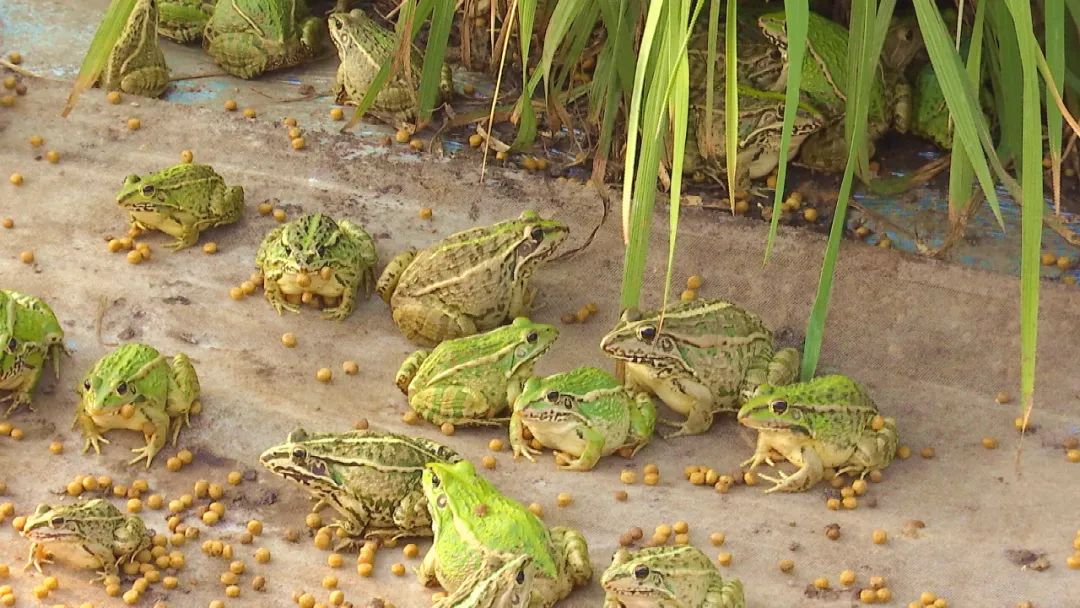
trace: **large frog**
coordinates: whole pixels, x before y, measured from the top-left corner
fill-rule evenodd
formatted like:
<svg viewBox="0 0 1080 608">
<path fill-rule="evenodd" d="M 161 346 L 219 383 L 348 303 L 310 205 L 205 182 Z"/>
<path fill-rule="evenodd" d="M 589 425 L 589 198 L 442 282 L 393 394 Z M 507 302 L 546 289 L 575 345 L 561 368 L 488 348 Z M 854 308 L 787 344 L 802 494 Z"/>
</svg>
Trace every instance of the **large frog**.
<svg viewBox="0 0 1080 608">
<path fill-rule="evenodd" d="M 182 163 L 145 176 L 129 175 L 117 196 L 117 203 L 129 213 L 132 226 L 141 229 L 156 229 L 175 237 L 176 241 L 166 247 L 178 250 L 196 244 L 202 230 L 235 222 L 243 215 L 244 192 L 241 186 L 227 187 L 223 179 L 208 165 Z"/>
<path fill-rule="evenodd" d="M 650 441 L 656 420 L 655 406 L 647 393 L 627 389 L 612 375 L 596 367 L 583 367 L 545 378 L 531 377 L 513 404 L 509 437 L 515 456 L 522 455 L 533 461 L 532 453 L 540 453 L 529 447 L 523 434 L 526 427 L 541 444 L 558 450 L 570 459 L 560 466 L 565 469 L 584 471 L 592 469 L 601 457 L 625 448 L 633 455 Z"/>
<path fill-rule="evenodd" d="M 689 545 L 648 547 L 635 551 L 620 549 L 614 554 L 611 564 L 603 574 L 601 584 L 606 593 L 603 608 L 744 608 L 745 604 L 742 583 L 737 579 L 723 580 L 715 565 L 701 550 Z"/>
<path fill-rule="evenodd" d="M 800 164 L 819 169 L 831 171 L 843 170 L 848 156 L 844 133 L 844 117 L 849 84 L 847 69 L 848 32 L 844 27 L 811 11 L 808 27 L 806 53 L 802 70 L 801 93 L 830 119 L 830 124 L 805 140 L 798 160 Z M 911 88 L 902 73 L 923 46 L 914 19 L 895 19 L 887 35 L 878 72 L 871 86 L 866 134 L 873 154 L 873 142 L 891 128 L 905 133 L 910 125 L 911 109 Z M 759 26 L 766 37 L 774 42 L 786 58 L 787 48 L 786 16 L 783 11 L 762 15 L 759 19 Z M 784 90 L 787 72 L 774 85 L 774 90 Z"/>
<path fill-rule="evenodd" d="M 350 12 L 331 14 L 328 20 L 330 36 L 337 48 L 341 62 L 336 77 L 338 103 L 356 105 L 363 98 L 383 63 L 393 56 L 397 46 L 394 33 L 384 28 L 357 8 Z M 388 120 L 395 123 L 416 121 L 416 89 L 399 73 L 397 77 L 385 83 L 371 106 L 372 113 L 385 115 Z M 436 105 L 451 97 L 453 92 L 452 71 L 444 63 Z M 411 78 L 418 84 L 422 68 L 420 51 L 411 52 Z"/>
<path fill-rule="evenodd" d="M 559 334 L 557 327 L 533 322 L 524 317 L 518 317 L 510 324 L 478 335 L 444 341 L 433 349 L 416 351 L 403 362 L 394 382 L 408 397 L 410 407 L 426 420 L 439 425 L 447 422 L 457 425 L 499 424 L 498 418 L 518 396 L 526 379 L 530 377 L 536 360 L 552 346 Z"/>
<path fill-rule="evenodd" d="M 796 377 L 800 360 L 798 351 L 791 348 L 775 349 L 772 334 L 759 317 L 726 301 L 701 299 L 681 302 L 668 306 L 667 310 L 642 313 L 632 310 L 626 311 L 617 325 L 602 339 L 601 347 L 608 355 L 625 362 L 626 384 L 655 394 L 672 409 L 688 417 L 682 424 L 661 419 L 661 423 L 680 428 L 668 437 L 702 433 L 711 428 L 714 413 L 735 410 L 753 395 L 758 386 L 765 383 L 786 384 Z"/>
<path fill-rule="evenodd" d="M 289 434 L 285 442 L 264 451 L 259 461 L 271 471 L 304 486 L 317 501 L 313 511 L 317 511 L 327 504 L 340 515 L 334 524 L 346 535 L 340 545 L 351 545 L 363 538 L 396 538 L 404 536 L 431 536 L 431 522 L 421 485 L 422 468 L 429 462 L 457 462 L 462 458 L 452 449 L 428 440 L 372 430 L 356 430 L 343 433 L 311 433 L 298 429 Z"/>
<path fill-rule="evenodd" d="M 21 534 L 32 542 L 27 567 L 32 565 L 41 571 L 41 563 L 52 563 L 53 558 L 78 567 L 98 569 L 102 577 L 117 573 L 119 564 L 133 561 L 139 552 L 150 548 L 152 534 L 139 516 L 124 514 L 116 507 L 103 498 L 59 506 L 39 505 L 33 514 L 27 517 Z"/>
<path fill-rule="evenodd" d="M 535 570 L 532 566 L 533 557 L 526 553 L 521 553 L 505 562 L 495 570 L 481 569 L 460 585 L 455 593 L 450 594 L 433 604 L 431 608 L 528 608 L 531 599 Z"/>
<path fill-rule="evenodd" d="M 158 33 L 179 43 L 186 43 L 200 39 L 207 23 L 214 10 L 216 0 L 159 0 Z"/>
<path fill-rule="evenodd" d="M 454 464 L 430 463 L 423 472 L 423 488 L 431 512 L 434 542 L 417 571 L 419 581 L 426 585 L 436 581 L 452 594 L 478 574 L 488 573 L 524 553 L 531 557 L 534 575 L 530 608 L 547 608 L 566 596 L 574 588 L 585 584 L 593 576 L 587 544 L 583 536 L 575 530 L 563 527 L 547 528 L 537 517 L 518 502 L 503 495 L 466 460 Z"/>
<path fill-rule="evenodd" d="M 752 470 L 762 463 L 774 465 L 770 455 L 773 451 L 799 468 L 796 473 L 789 475 L 779 472 L 779 479 L 760 476 L 776 484 L 765 492 L 794 492 L 806 490 L 822 479 L 825 468 L 836 468 L 837 475 L 850 474 L 862 476 L 888 466 L 894 457 L 898 440 L 894 419 L 881 417 L 865 389 L 847 376 L 831 375 L 816 378 L 808 382 L 777 386 L 762 385 L 758 394 L 744 405 L 738 415 L 739 422 L 758 431 L 757 447 L 753 456 L 743 464 Z"/>
<path fill-rule="evenodd" d="M 297 65 L 319 54 L 323 47 L 323 25 L 320 19 L 310 16 L 305 0 L 229 0 L 218 2 L 204 31 L 203 48 L 228 73 L 241 78 L 253 78 L 267 71 Z"/>
<path fill-rule="evenodd" d="M 737 78 L 740 85 L 760 89 L 769 89 L 781 77 L 785 67 L 785 58 L 781 51 L 772 41 L 765 37 L 757 26 L 758 17 L 770 10 L 767 5 L 746 4 L 740 6 L 737 13 L 736 42 L 736 64 Z M 702 14 L 688 43 L 688 51 L 691 99 L 703 105 L 707 80 L 708 58 L 708 36 L 707 17 Z M 721 21 L 718 26 L 713 75 L 714 85 L 723 86 L 726 67 L 725 24 Z"/>
<path fill-rule="evenodd" d="M 100 443 L 109 443 L 100 433 L 113 429 L 124 429 L 143 432 L 147 446 L 131 450 L 137 455 L 130 464 L 145 459 L 148 469 L 154 457 L 165 445 L 170 434 L 174 445 L 183 425 L 189 425 L 189 415 L 201 409 L 198 400 L 200 388 L 195 370 L 186 355 L 178 354 L 170 360 L 151 347 L 136 342 L 121 346 L 99 360 L 87 374 L 78 391 L 81 399 L 76 412 L 75 425 L 80 427 L 85 438 L 84 452 L 92 448 L 100 454 Z"/>
<path fill-rule="evenodd" d="M 159 45 L 157 34 L 158 15 L 157 0 L 136 0 L 117 41 L 110 52 L 103 70 L 98 78 L 98 84 L 107 90 L 119 90 L 130 94 L 157 98 L 163 93 L 169 82 L 168 70 L 163 53 Z"/>
<path fill-rule="evenodd" d="M 58 379 L 60 371 L 59 365 L 61 355 L 67 353 L 63 343 L 64 333 L 54 313 L 45 302 L 36 297 L 0 288 L 0 391 L 8 392 L 0 400 L 0 404 L 11 402 L 4 413 L 5 417 L 24 405 L 30 408 L 33 393 L 43 374 L 46 363 L 50 362 Z"/>
<path fill-rule="evenodd" d="M 914 109 L 911 130 L 913 134 L 929 140 L 944 150 L 951 150 L 952 142 L 951 116 L 932 65 L 928 63 L 920 69 L 915 81 L 914 94 Z"/>
<path fill-rule="evenodd" d="M 347 220 L 336 221 L 328 216 L 316 213 L 304 216 L 271 230 L 264 239 L 257 252 L 256 264 L 263 276 L 265 296 L 280 314 L 283 308 L 297 313 L 304 294 L 320 298 L 325 307 L 324 317 L 341 320 L 348 316 L 354 308 L 358 291 L 362 289 L 364 298 L 369 297 L 375 281 L 374 271 L 378 258 L 373 240 L 363 228 Z"/>
<path fill-rule="evenodd" d="M 774 171 L 778 165 L 785 99 L 784 94 L 739 86 L 739 124 L 736 185 L 737 190 L 748 190 L 751 179 L 763 177 Z M 724 88 L 718 85 L 712 117 L 711 149 L 707 143 L 709 138 L 706 108 L 701 105 L 693 105 L 690 112 L 683 170 L 686 174 L 700 173 L 725 184 L 726 166 Z M 802 142 L 825 124 L 825 117 L 815 108 L 804 102 L 799 105 L 794 124 L 789 152 L 789 159 L 798 154 Z M 695 101 L 704 102 L 703 98 Z"/>
<path fill-rule="evenodd" d="M 474 334 L 494 328 L 528 312 L 535 294 L 529 285 L 530 277 L 537 266 L 552 256 L 569 231 L 566 225 L 554 220 L 544 220 L 534 211 L 524 211 L 519 218 L 457 233 L 419 252 L 411 250 L 399 254 L 387 265 L 378 281 L 376 290 L 392 309 L 395 322 L 407 338 L 419 344 L 429 346 L 445 340 Z"/>
</svg>

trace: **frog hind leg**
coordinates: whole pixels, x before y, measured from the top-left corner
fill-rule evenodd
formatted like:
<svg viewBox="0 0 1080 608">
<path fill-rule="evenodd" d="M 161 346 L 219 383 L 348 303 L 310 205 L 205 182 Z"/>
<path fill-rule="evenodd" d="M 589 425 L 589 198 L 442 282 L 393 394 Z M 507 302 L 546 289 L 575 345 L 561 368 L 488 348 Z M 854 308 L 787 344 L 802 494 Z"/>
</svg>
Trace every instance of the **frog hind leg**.
<svg viewBox="0 0 1080 608">
<path fill-rule="evenodd" d="M 347 220 L 338 221 L 339 228 L 355 242 L 359 249 L 360 264 L 364 269 L 359 278 L 358 289 L 363 291 L 365 299 L 370 297 L 375 285 L 374 269 L 378 263 L 378 255 L 373 240 L 361 227 Z"/>
<path fill-rule="evenodd" d="M 190 426 L 190 413 L 200 394 L 200 386 L 196 372 L 188 357 L 182 353 L 174 356 L 170 366 L 169 387 L 167 398 L 167 413 L 171 420 L 171 442 L 175 446 L 180 431 L 183 426 Z"/>
<path fill-rule="evenodd" d="M 435 545 L 433 544 L 425 555 L 420 564 L 415 571 L 418 581 L 421 585 L 426 587 L 431 586 L 437 582 L 438 562 L 438 557 Z"/>
<path fill-rule="evenodd" d="M 749 365 L 740 388 L 740 403 L 744 403 L 756 394 L 758 388 L 765 384 L 776 386 L 790 384 L 796 380 L 800 371 L 801 357 L 799 351 L 793 348 L 784 348 L 772 353 L 768 358 L 758 357 Z"/>
<path fill-rule="evenodd" d="M 745 602 L 743 588 L 741 581 L 734 579 L 724 581 L 718 580 L 709 587 L 703 606 L 703 608 L 745 608 Z"/>
<path fill-rule="evenodd" d="M 326 308 L 322 311 L 322 315 L 325 319 L 341 321 L 348 317 L 351 314 L 355 307 L 357 286 L 351 287 L 345 286 L 341 294 L 341 301 L 335 306 Z"/>
<path fill-rule="evenodd" d="M 408 396 L 409 385 L 423 363 L 432 352 L 429 350 L 422 349 L 415 351 L 409 355 L 401 365 L 395 377 L 395 385 L 404 393 Z"/>
<path fill-rule="evenodd" d="M 137 455 L 128 464 L 134 464 L 145 459 L 145 466 L 148 470 L 154 457 L 166 444 L 170 421 L 168 414 L 163 409 L 146 408 L 142 414 L 148 419 L 144 426 L 144 437 L 147 444 L 143 447 L 130 450 Z"/>
<path fill-rule="evenodd" d="M 467 315 L 446 309 L 441 302 L 433 298 L 425 301 L 410 298 L 393 309 L 393 318 L 401 331 L 411 341 L 423 344 L 435 344 L 442 341 L 476 334 L 478 330 L 473 320 Z"/>
<path fill-rule="evenodd" d="M 396 255 L 386 266 L 377 281 L 375 287 L 375 291 L 389 306 L 393 294 L 397 287 L 400 277 L 415 258 L 417 254 L 416 250 L 410 249 Z"/>
<path fill-rule="evenodd" d="M 262 47 L 260 39 L 252 34 L 235 33 L 231 34 L 215 35 L 211 41 L 204 34 L 204 45 L 209 55 L 227 72 L 242 79 L 251 79 L 261 74 L 267 70 L 270 60 L 269 56 Z"/>
<path fill-rule="evenodd" d="M 392 516 L 396 529 L 393 533 L 397 536 L 431 536 L 431 521 L 430 514 L 427 508 L 428 502 L 422 493 L 418 491 L 406 495 L 398 504 Z"/>
<path fill-rule="evenodd" d="M 169 80 L 168 72 L 166 68 L 158 66 L 146 66 L 127 73 L 121 78 L 120 87 L 122 91 L 130 94 L 153 98 L 160 97 L 167 87 Z"/>
<path fill-rule="evenodd" d="M 550 527 L 550 543 L 552 556 L 564 567 L 560 568 L 560 577 L 569 581 L 572 588 L 585 585 L 592 577 L 593 573 L 586 539 L 581 533 L 571 528 L 560 526 Z"/>
<path fill-rule="evenodd" d="M 846 465 L 837 471 L 837 475 L 850 474 L 857 474 L 864 476 L 874 470 L 882 469 L 889 465 L 894 457 L 898 442 L 898 437 L 895 427 L 895 421 L 891 418 L 886 418 L 885 426 L 877 431 L 869 430 L 863 434 L 857 443 L 853 454 Z"/>
<path fill-rule="evenodd" d="M 782 492 L 799 492 L 810 488 L 823 478 L 824 466 L 817 454 L 812 448 L 805 446 L 800 449 L 798 456 L 789 455 L 789 460 L 799 467 L 795 473 L 788 475 L 777 469 L 777 477 L 758 475 L 764 479 L 773 482 L 774 486 L 766 490 L 765 493 Z"/>
<path fill-rule="evenodd" d="M 441 425 L 448 422 L 457 425 L 496 425 L 500 422 L 492 417 L 501 410 L 484 394 L 469 387 L 461 385 L 427 387 L 410 396 L 409 403 L 411 408 L 427 421 L 437 425 Z"/>
<path fill-rule="evenodd" d="M 709 430 L 713 424 L 714 412 L 718 409 L 708 388 L 696 382 L 673 379 L 666 384 L 656 386 L 658 396 L 674 410 L 686 412 L 686 419 L 680 423 L 663 419 L 657 419 L 662 425 L 679 427 L 675 432 L 663 435 L 666 440 L 679 436 L 700 434 Z"/>
<path fill-rule="evenodd" d="M 244 189 L 240 186 L 232 186 L 226 188 L 224 196 L 215 205 L 217 218 L 213 223 L 214 227 L 235 222 L 241 218 L 244 210 Z"/>
</svg>

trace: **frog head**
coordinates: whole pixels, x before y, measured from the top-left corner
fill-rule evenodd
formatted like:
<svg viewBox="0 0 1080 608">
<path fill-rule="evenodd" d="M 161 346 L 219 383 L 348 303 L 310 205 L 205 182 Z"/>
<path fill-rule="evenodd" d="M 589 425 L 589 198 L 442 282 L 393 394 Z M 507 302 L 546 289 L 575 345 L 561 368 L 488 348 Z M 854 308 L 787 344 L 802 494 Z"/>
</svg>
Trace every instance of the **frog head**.
<svg viewBox="0 0 1080 608">
<path fill-rule="evenodd" d="M 23 536 L 40 543 L 62 543 L 83 542 L 93 533 L 94 523 L 112 518 L 120 518 L 124 517 L 112 504 L 102 498 L 66 505 L 51 506 L 44 504 L 39 505 L 33 514 L 27 517 L 22 532 Z"/>
<path fill-rule="evenodd" d="M 449 241 L 442 246 L 444 250 L 466 247 L 483 261 L 498 261 L 498 265 L 512 273 L 515 281 L 527 279 L 535 267 L 552 256 L 569 232 L 568 227 L 559 221 L 542 219 L 535 211 L 526 210 L 516 219 L 506 221 L 458 234 L 460 239 Z"/>
<path fill-rule="evenodd" d="M 497 569 L 478 581 L 473 587 L 468 596 L 455 605 L 464 608 L 527 608 L 531 599 L 535 568 L 531 567 L 534 560 L 528 553 L 520 553 L 505 562 Z"/>
<path fill-rule="evenodd" d="M 559 382 L 559 386 L 554 386 L 550 378 L 531 377 L 526 382 L 522 392 L 516 400 L 515 411 L 520 413 L 522 418 L 532 423 L 540 424 L 555 432 L 569 432 L 576 426 L 588 424 L 588 419 L 580 410 L 582 399 L 593 387 L 575 387 L 559 381 L 559 377 L 554 377 L 555 382 Z"/>
<path fill-rule="evenodd" d="M 791 400 L 796 396 L 780 387 L 762 383 L 757 389 L 754 396 L 744 404 L 738 413 L 737 418 L 739 422 L 748 427 L 758 429 L 802 431 L 809 435 L 804 416 L 805 412 L 797 400 Z"/>
<path fill-rule="evenodd" d="M 694 327 L 689 317 L 679 320 L 672 315 L 665 315 L 662 321 L 659 312 L 643 313 L 635 309 L 628 309 L 623 314 L 618 324 L 601 340 L 601 348 L 612 357 L 634 363 L 643 364 L 651 368 L 679 368 L 690 371 L 691 367 L 683 358 L 683 354 L 679 346 L 680 342 L 692 334 Z"/>
<path fill-rule="evenodd" d="M 602 576 L 601 584 L 607 593 L 623 600 L 626 606 L 691 605 L 704 605 L 709 577 L 720 578 L 709 559 L 699 550 L 691 546 L 664 546 L 647 548 L 636 551 L 621 549 L 614 554 L 612 563 Z"/>
<path fill-rule="evenodd" d="M 353 60 L 361 60 L 377 69 L 393 49 L 395 42 L 392 34 L 369 17 L 361 9 L 355 9 L 349 12 L 339 12 L 329 15 L 328 20 L 329 33 L 342 58 L 347 57 Z"/>
<path fill-rule="evenodd" d="M 104 357 L 88 372 L 79 388 L 83 411 L 91 416 L 117 413 L 124 405 L 137 403 L 149 399 L 162 403 L 168 388 L 168 379 L 162 364 L 164 359 L 154 348 L 145 345 L 132 343 L 123 345 Z"/>
<path fill-rule="evenodd" d="M 486 503 L 490 497 L 498 496 L 498 491 L 484 478 L 477 473 L 473 464 L 465 459 L 453 464 L 434 462 L 427 464 L 422 474 L 422 486 L 431 515 L 433 532 L 437 535 L 441 527 L 451 525 L 453 521 L 477 516 L 471 511 L 475 506 Z"/>
<path fill-rule="evenodd" d="M 117 196 L 117 203 L 123 208 L 131 212 L 152 211 L 156 210 L 155 202 L 164 201 L 168 193 L 158 188 L 152 176 L 143 177 L 135 174 L 126 177 L 122 187 Z"/>
<path fill-rule="evenodd" d="M 265 450 L 260 456 L 260 462 L 270 471 L 301 484 L 316 494 L 327 495 L 343 490 L 343 480 L 332 475 L 325 459 L 311 450 L 306 444 L 309 434 L 301 428 L 290 433 L 284 443 Z"/>
<path fill-rule="evenodd" d="M 521 369 L 531 365 L 553 345 L 559 335 L 559 330 L 555 326 L 533 322 L 525 317 L 518 317 L 509 325 L 500 327 L 480 335 L 463 338 L 458 342 L 452 342 L 451 347 L 467 348 L 476 355 L 475 360 L 488 359 L 496 363 L 509 374 L 517 373 Z"/>
<path fill-rule="evenodd" d="M 918 25 L 917 19 L 913 16 L 894 17 L 891 23 L 885 39 L 881 58 L 882 65 L 888 70 L 899 72 L 904 71 L 925 47 Z"/>
<path fill-rule="evenodd" d="M 762 383 L 740 410 L 737 417 L 740 423 L 750 428 L 774 431 L 787 431 L 802 435 L 814 435 L 816 430 L 827 427 L 836 420 L 850 418 L 854 412 L 871 416 L 877 412 L 865 391 L 858 383 L 848 377 L 840 375 L 819 376 L 811 381 L 778 386 Z"/>
</svg>

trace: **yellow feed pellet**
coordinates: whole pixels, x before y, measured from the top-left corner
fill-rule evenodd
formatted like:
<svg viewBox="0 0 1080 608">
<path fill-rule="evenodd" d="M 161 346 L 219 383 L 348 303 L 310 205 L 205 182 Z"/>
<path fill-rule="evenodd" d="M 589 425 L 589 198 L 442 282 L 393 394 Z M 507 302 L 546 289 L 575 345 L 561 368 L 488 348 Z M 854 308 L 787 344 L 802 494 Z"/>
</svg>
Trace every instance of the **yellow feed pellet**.
<svg viewBox="0 0 1080 608">
<path fill-rule="evenodd" d="M 212 255 L 218 252 L 218 246 L 216 243 L 211 241 L 204 244 L 202 248 L 204 253 Z"/>
<path fill-rule="evenodd" d="M 263 547 L 258 549 L 254 553 L 254 558 L 256 562 L 261 563 L 268 563 L 271 559 L 271 551 L 267 548 Z"/>
<path fill-rule="evenodd" d="M 329 383 L 332 379 L 332 371 L 328 368 L 320 368 L 315 375 L 316 380 L 323 383 Z"/>
<path fill-rule="evenodd" d="M 21 173 L 12 173 L 9 178 L 10 183 L 17 186 L 21 185 L 23 183 L 24 179 Z"/>
<path fill-rule="evenodd" d="M 273 209 L 272 214 L 275 220 L 279 222 L 283 222 L 287 219 L 287 215 L 285 211 L 281 209 Z"/>
<path fill-rule="evenodd" d="M 717 561 L 719 565 L 724 566 L 728 566 L 732 563 L 733 557 L 730 552 L 720 552 L 717 557 Z"/>
<path fill-rule="evenodd" d="M 303 150 L 306 146 L 306 140 L 302 137 L 296 137 L 298 138 L 293 138 L 290 142 L 292 149 L 297 150 Z"/>
<path fill-rule="evenodd" d="M 887 540 L 887 534 L 885 530 L 881 529 L 875 529 L 872 533 L 872 542 L 875 544 L 884 544 Z"/>
<path fill-rule="evenodd" d="M 238 471 L 230 471 L 227 476 L 227 483 L 231 485 L 239 485 L 242 480 L 242 474 Z"/>
<path fill-rule="evenodd" d="M 455 426 L 449 422 L 445 422 L 440 425 L 440 431 L 443 435 L 450 436 L 454 435 L 456 431 Z"/>
<path fill-rule="evenodd" d="M 331 108 L 330 112 L 330 116 L 332 120 L 338 121 L 343 120 L 344 116 L 344 111 L 338 107 L 334 107 L 336 108 Z"/>
<path fill-rule="evenodd" d="M 411 138 L 411 134 L 408 130 L 404 129 L 400 129 L 395 133 L 395 138 L 398 143 L 405 143 L 409 142 Z"/>
<path fill-rule="evenodd" d="M 481 459 L 481 463 L 483 467 L 490 470 L 494 470 L 497 466 L 497 460 L 493 456 L 489 455 L 484 455 Z"/>
<path fill-rule="evenodd" d="M 785 573 L 789 573 L 794 569 L 795 565 L 794 561 L 787 559 L 783 559 L 778 562 L 778 566 L 781 571 Z"/>
<path fill-rule="evenodd" d="M 127 127 L 131 130 L 137 130 L 141 128 L 141 119 L 134 117 L 128 119 L 127 123 Z"/>
<path fill-rule="evenodd" d="M 359 372 L 359 367 L 356 362 L 351 360 L 347 360 L 342 363 L 342 368 L 343 372 L 347 375 L 355 375 Z"/>
<path fill-rule="evenodd" d="M 854 584 L 856 580 L 856 574 L 851 570 L 843 570 L 840 574 L 838 579 L 841 585 L 846 586 L 850 586 Z"/>
<path fill-rule="evenodd" d="M 373 565 L 370 563 L 359 563 L 357 566 L 357 574 L 362 577 L 370 577 L 373 572 Z"/>
<path fill-rule="evenodd" d="M 533 502 L 528 505 L 527 509 L 537 517 L 542 518 L 543 516 L 543 511 L 542 507 L 539 503 Z"/>
<path fill-rule="evenodd" d="M 431 218 L 433 213 L 432 208 L 428 207 L 424 207 L 419 210 L 418 215 L 420 218 L 426 220 Z"/>
<path fill-rule="evenodd" d="M 109 103 L 115 105 L 119 104 L 122 100 L 122 94 L 118 91 L 110 91 L 106 94 L 106 98 Z"/>
<path fill-rule="evenodd" d="M 568 493 L 559 493 L 556 498 L 556 502 L 559 507 L 565 507 L 571 504 L 573 500 L 572 496 Z"/>
</svg>

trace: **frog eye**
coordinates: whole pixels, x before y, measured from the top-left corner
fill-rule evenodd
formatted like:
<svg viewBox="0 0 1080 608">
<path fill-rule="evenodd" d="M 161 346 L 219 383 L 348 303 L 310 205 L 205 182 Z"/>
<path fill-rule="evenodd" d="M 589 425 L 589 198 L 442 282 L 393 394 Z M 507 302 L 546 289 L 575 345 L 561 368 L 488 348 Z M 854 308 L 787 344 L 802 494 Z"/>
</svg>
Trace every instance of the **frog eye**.
<svg viewBox="0 0 1080 608">
<path fill-rule="evenodd" d="M 775 415 L 782 415 L 788 410 L 788 405 L 785 401 L 781 400 L 775 400 L 770 403 L 770 407 L 772 411 Z"/>
<path fill-rule="evenodd" d="M 84 389 L 88 391 L 91 390 L 92 384 L 91 386 L 91 381 L 88 379 L 84 381 L 83 385 Z"/>
<path fill-rule="evenodd" d="M 155 187 L 151 184 L 147 184 L 142 187 L 141 191 L 143 195 L 148 196 L 152 196 L 155 191 Z"/>
<path fill-rule="evenodd" d="M 649 574 L 650 570 L 647 566 L 642 565 L 634 569 L 634 575 L 638 580 L 646 578 Z"/>
<path fill-rule="evenodd" d="M 643 325 L 637 331 L 638 338 L 644 341 L 650 342 L 654 340 L 657 334 L 655 326 L 649 325 Z"/>
<path fill-rule="evenodd" d="M 431 473 L 431 483 L 433 487 L 439 487 L 440 483 L 441 483 L 439 478 L 435 473 Z"/>
<path fill-rule="evenodd" d="M 63 527 L 66 522 L 64 518 L 60 517 L 54 517 L 50 522 L 50 527 L 56 528 Z"/>
<path fill-rule="evenodd" d="M 520 585 L 525 582 L 526 574 L 524 568 L 521 568 L 518 572 L 515 578 L 516 583 Z"/>
<path fill-rule="evenodd" d="M 532 344 L 536 343 L 538 339 L 538 334 L 534 331 L 532 331 L 527 334 L 526 339 L 528 343 Z"/>
<path fill-rule="evenodd" d="M 292 454 L 292 458 L 295 460 L 305 460 L 307 456 L 306 449 L 298 447 L 293 449 Z"/>
<path fill-rule="evenodd" d="M 534 241 L 538 243 L 542 241 L 544 237 L 544 232 L 542 228 L 538 227 L 534 227 L 529 231 L 530 238 Z"/>
<path fill-rule="evenodd" d="M 7 345 L 9 352 L 14 352 L 18 345 L 18 341 L 14 338 L 12 338 L 8 340 Z"/>
<path fill-rule="evenodd" d="M 126 393 L 128 389 L 128 385 L 124 382 L 119 383 L 116 388 L 116 393 L 122 395 Z"/>
<path fill-rule="evenodd" d="M 549 402 L 554 403 L 558 401 L 560 395 L 558 391 L 550 391 L 545 395 L 545 399 Z"/>
</svg>

